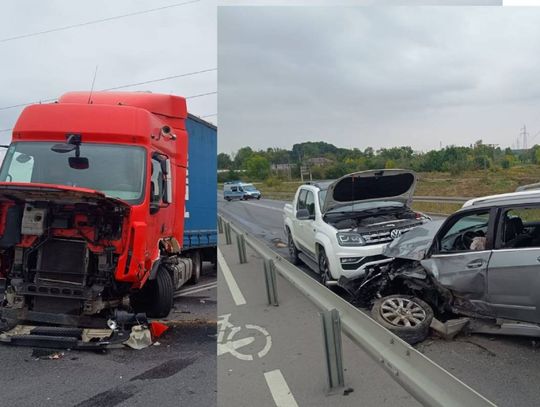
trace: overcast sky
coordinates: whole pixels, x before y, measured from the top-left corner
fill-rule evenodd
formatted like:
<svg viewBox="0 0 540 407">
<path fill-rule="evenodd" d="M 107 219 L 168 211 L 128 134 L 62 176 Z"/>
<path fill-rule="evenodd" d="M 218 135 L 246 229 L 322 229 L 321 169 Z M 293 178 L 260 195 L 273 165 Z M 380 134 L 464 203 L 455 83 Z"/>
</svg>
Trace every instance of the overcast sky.
<svg viewBox="0 0 540 407">
<path fill-rule="evenodd" d="M 438 148 L 440 144 L 468 145 L 479 139 L 505 147 L 514 145 L 523 124 L 527 125 L 530 140 L 540 129 L 540 8 L 460 7 L 222 7 L 219 11 L 219 101 L 220 123 L 219 151 L 229 153 L 247 145 L 255 148 L 280 147 L 289 148 L 295 143 L 305 141 L 326 141 L 342 147 L 374 148 L 409 145 L 418 150 Z M 540 135 L 533 140 L 540 144 Z"/>
<path fill-rule="evenodd" d="M 37 0 L 11 0 L 0 2 L 0 130 L 12 128 L 22 108 L 2 110 L 3 107 L 57 97 L 67 91 L 90 89 L 96 65 L 98 69 L 95 85 L 96 90 L 145 81 L 207 69 L 216 68 L 216 9 L 214 0 L 205 0 L 149 13 L 15 40 L 5 40 L 13 37 L 181 3 L 188 1 L 162 0 L 151 1 L 135 0 L 96 0 L 89 2 L 62 0 L 43 1 Z M 217 91 L 217 72 L 211 72 L 123 89 L 169 93 L 186 96 Z M 190 112 L 200 116 L 216 114 L 217 95 L 211 95 L 187 100 Z M 4 130 L 0 135 L 0 144 L 8 143 L 12 135 Z M 216 123 L 216 115 L 205 119 Z"/>
</svg>

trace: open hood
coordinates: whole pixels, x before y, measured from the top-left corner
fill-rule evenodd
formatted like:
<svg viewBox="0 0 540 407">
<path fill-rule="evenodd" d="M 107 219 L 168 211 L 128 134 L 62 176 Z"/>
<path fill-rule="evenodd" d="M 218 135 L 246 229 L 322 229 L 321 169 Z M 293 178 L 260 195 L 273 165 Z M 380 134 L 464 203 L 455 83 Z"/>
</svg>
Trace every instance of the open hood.
<svg viewBox="0 0 540 407">
<path fill-rule="evenodd" d="M 57 185 L 34 183 L 22 183 L 0 182 L 0 201 L 28 202 L 47 201 L 70 204 L 81 203 L 88 203 L 110 207 L 130 208 L 129 204 L 119 199 L 114 198 L 110 198 L 101 192 L 90 189 Z"/>
<path fill-rule="evenodd" d="M 359 172 L 346 175 L 332 183 L 328 188 L 322 210 L 323 214 L 329 210 L 341 206 L 361 202 L 387 200 L 388 201 L 398 201 L 410 206 L 415 189 L 416 183 L 416 176 L 414 172 L 408 170 L 394 169 L 385 169 L 383 170 L 372 170 Z"/>
</svg>

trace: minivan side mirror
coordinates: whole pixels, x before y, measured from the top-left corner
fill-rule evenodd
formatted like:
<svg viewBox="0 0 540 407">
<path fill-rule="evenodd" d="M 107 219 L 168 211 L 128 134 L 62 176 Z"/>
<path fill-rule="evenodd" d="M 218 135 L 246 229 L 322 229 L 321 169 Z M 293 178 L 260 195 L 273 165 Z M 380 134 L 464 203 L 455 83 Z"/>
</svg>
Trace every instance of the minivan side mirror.
<svg viewBox="0 0 540 407">
<path fill-rule="evenodd" d="M 305 209 L 299 209 L 296 213 L 296 218 L 299 220 L 311 220 L 315 219 L 315 216 L 310 214 L 308 210 L 308 209 L 303 208 Z"/>
</svg>

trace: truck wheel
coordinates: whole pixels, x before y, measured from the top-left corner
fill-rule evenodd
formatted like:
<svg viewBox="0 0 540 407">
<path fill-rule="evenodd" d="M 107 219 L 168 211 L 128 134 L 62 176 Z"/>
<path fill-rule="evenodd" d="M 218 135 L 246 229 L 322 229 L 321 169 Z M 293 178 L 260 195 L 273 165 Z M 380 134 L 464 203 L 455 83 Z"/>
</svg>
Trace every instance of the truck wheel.
<svg viewBox="0 0 540 407">
<path fill-rule="evenodd" d="M 188 280 L 188 284 L 194 284 L 198 283 L 200 278 L 202 266 L 202 262 L 200 252 L 196 251 L 190 255 L 193 265 L 192 275 L 189 281 Z"/>
<path fill-rule="evenodd" d="M 155 280 L 147 281 L 142 289 L 131 297 L 130 302 L 135 312 L 145 312 L 149 318 L 163 318 L 168 316 L 173 306 L 173 297 L 174 291 L 172 278 L 167 270 L 161 267 L 160 266 Z"/>
<path fill-rule="evenodd" d="M 328 259 L 325 252 L 322 246 L 319 250 L 318 262 L 319 266 L 319 279 L 320 283 L 326 286 L 326 283 L 332 279 L 331 276 L 330 272 Z"/>
<path fill-rule="evenodd" d="M 288 246 L 289 254 L 291 262 L 295 265 L 297 265 L 301 264 L 301 261 L 299 257 L 299 252 L 295 244 L 291 233 L 289 229 L 287 227 Z"/>
<path fill-rule="evenodd" d="M 376 300 L 371 311 L 372 317 L 380 324 L 411 345 L 423 341 L 428 335 L 430 325 L 434 316 L 432 308 L 425 302 L 413 296 L 401 295 L 391 295 Z"/>
</svg>

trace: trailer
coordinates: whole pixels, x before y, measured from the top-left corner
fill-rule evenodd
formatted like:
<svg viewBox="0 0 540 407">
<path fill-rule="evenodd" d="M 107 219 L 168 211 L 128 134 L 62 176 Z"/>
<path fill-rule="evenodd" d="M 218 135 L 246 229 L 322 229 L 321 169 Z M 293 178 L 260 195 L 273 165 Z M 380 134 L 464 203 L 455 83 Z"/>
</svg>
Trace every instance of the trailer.
<svg viewBox="0 0 540 407">
<path fill-rule="evenodd" d="M 216 265 L 217 243 L 217 204 L 215 194 L 215 187 L 217 180 L 217 130 L 216 126 L 189 113 L 186 122 L 186 127 L 188 134 L 188 166 L 186 179 L 185 214 L 184 230 L 183 253 L 192 259 L 193 265 L 193 280 L 198 281 L 202 267 L 202 262 L 206 261 Z"/>
</svg>

